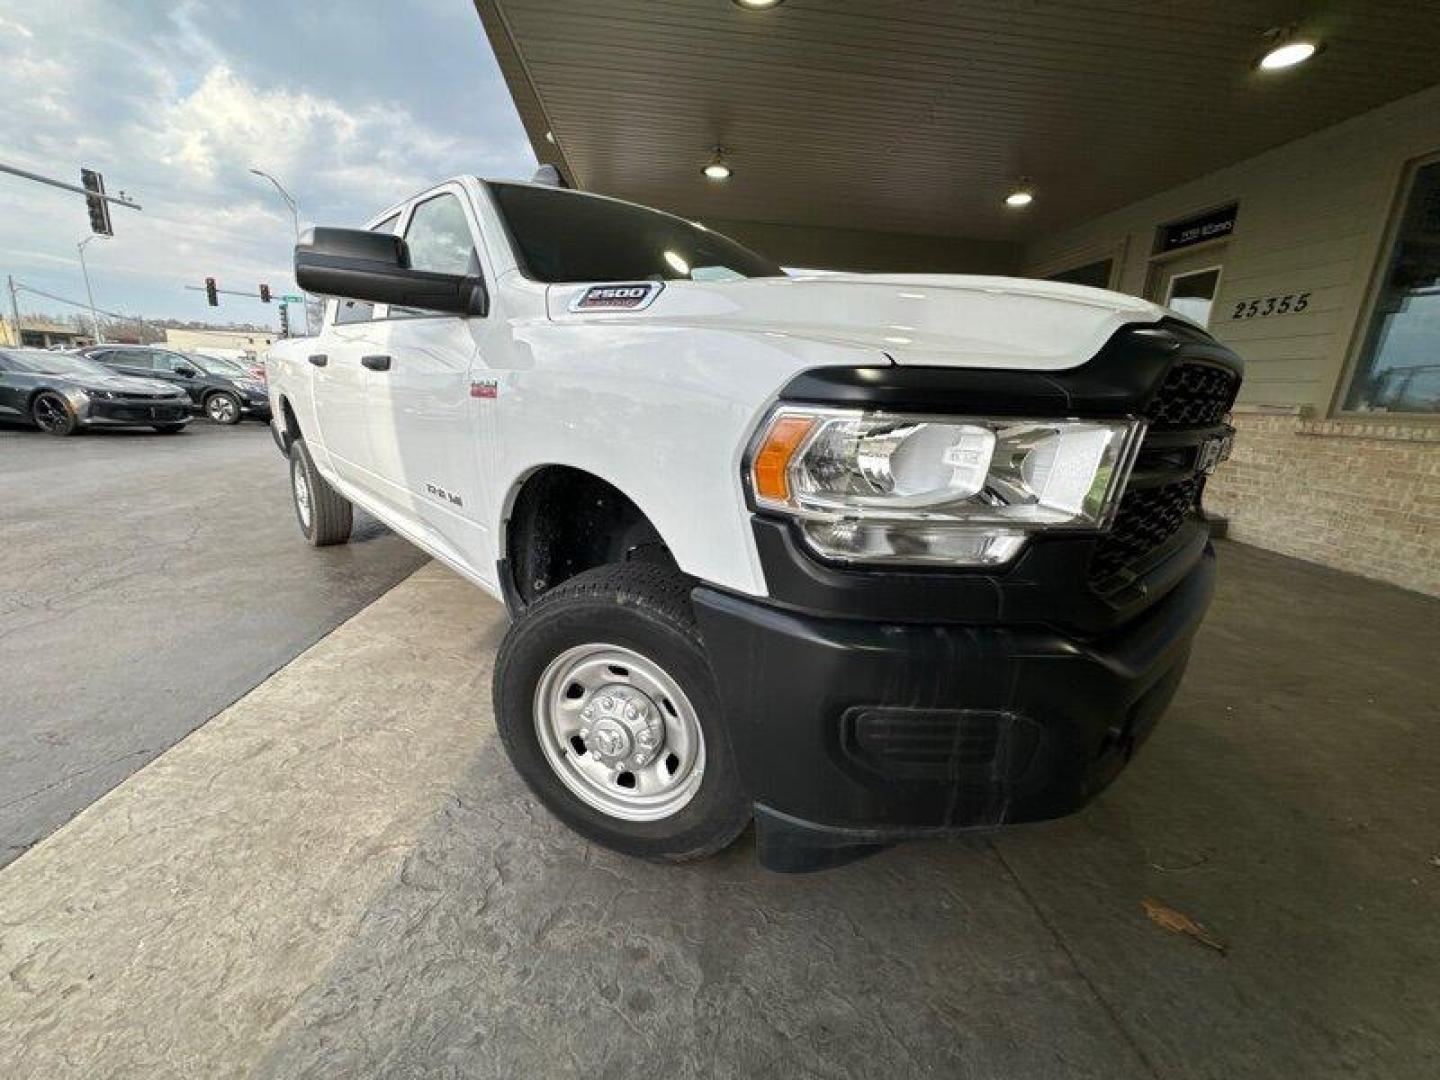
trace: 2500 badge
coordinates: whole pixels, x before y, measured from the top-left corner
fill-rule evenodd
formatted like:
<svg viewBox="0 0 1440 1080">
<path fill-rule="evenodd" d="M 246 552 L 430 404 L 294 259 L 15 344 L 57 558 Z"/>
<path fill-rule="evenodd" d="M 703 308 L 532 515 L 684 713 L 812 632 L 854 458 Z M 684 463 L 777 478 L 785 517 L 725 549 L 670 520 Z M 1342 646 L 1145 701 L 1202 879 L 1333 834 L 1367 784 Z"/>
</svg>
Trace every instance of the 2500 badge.
<svg viewBox="0 0 1440 1080">
<path fill-rule="evenodd" d="M 1235 320 L 1303 312 L 1309 305 L 1311 292 L 1279 296 L 1270 296 L 1236 301 L 1230 319 Z"/>
</svg>

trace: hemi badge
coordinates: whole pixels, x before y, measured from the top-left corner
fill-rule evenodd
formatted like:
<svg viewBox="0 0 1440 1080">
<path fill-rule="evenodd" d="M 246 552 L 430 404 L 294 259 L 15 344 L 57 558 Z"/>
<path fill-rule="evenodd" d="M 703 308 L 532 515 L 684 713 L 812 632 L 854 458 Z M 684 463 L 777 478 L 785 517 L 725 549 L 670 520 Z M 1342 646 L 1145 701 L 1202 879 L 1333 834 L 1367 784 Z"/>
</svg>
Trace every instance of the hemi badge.
<svg viewBox="0 0 1440 1080">
<path fill-rule="evenodd" d="M 498 383 L 494 380 L 471 381 L 470 388 L 470 394 L 471 398 L 488 399 L 494 399 L 498 397 Z"/>
</svg>

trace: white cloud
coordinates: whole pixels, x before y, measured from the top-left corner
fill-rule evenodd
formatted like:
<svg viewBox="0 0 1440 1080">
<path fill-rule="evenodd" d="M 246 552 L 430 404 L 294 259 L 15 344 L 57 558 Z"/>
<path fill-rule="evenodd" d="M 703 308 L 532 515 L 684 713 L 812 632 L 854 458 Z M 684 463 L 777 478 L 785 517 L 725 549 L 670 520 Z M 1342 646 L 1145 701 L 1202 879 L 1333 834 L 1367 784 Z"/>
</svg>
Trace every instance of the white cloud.
<svg viewBox="0 0 1440 1080">
<path fill-rule="evenodd" d="M 86 249 L 100 304 L 192 317 L 216 315 L 182 287 L 208 275 L 247 289 L 262 281 L 289 290 L 290 213 L 269 185 L 247 171 L 258 166 L 279 176 L 299 202 L 302 222 L 359 223 L 377 209 L 446 175 L 488 169 L 512 176 L 534 166 L 507 96 L 484 107 L 500 120 L 481 131 L 452 123 L 453 95 L 361 96 L 365 81 L 352 78 L 343 55 L 316 55 L 316 67 L 276 77 L 275 67 L 205 34 L 216 9 L 193 9 L 188 0 L 160 12 L 83 0 L 27 7 L 23 21 L 0 0 L 0 43 L 8 55 L 0 70 L 0 97 L 7 101 L 7 161 L 73 181 L 81 164 L 103 171 L 110 191 L 123 189 L 145 207 L 142 213 L 112 207 L 117 238 Z M 0 268 L 51 292 L 81 295 L 75 243 L 89 231 L 79 197 L 0 175 Z M 238 302 L 217 313 L 221 319 L 273 317 L 273 310 Z M 374 15 L 377 34 L 406 20 L 404 9 L 387 5 Z M 477 17 L 473 24 L 478 67 L 487 48 Z M 432 100 L 446 103 L 431 115 L 415 114 Z"/>
</svg>

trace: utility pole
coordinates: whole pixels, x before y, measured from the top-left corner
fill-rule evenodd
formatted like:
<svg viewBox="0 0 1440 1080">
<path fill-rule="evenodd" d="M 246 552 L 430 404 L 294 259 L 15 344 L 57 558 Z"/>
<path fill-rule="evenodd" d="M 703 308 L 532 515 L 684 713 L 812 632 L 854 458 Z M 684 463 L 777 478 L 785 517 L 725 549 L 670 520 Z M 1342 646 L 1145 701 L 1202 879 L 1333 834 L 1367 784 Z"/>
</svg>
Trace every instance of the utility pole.
<svg viewBox="0 0 1440 1080">
<path fill-rule="evenodd" d="M 95 338 L 95 344 L 103 344 L 103 334 L 94 302 L 93 294 L 84 252 L 85 246 L 99 234 L 92 234 L 77 244 L 77 249 L 80 258 L 94 330 Z"/>
<path fill-rule="evenodd" d="M 14 346 L 18 347 L 22 345 L 23 340 L 21 332 L 17 296 L 17 289 L 12 275 L 7 275 L 7 284 L 10 296 L 13 324 Z"/>
</svg>

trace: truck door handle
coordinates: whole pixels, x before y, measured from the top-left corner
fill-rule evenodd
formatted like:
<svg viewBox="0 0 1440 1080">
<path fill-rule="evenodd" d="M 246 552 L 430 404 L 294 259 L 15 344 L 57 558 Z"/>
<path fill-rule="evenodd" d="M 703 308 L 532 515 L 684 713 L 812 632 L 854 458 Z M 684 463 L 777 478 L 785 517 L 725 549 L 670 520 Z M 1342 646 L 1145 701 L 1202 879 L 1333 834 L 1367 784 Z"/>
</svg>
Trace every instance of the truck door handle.
<svg viewBox="0 0 1440 1080">
<path fill-rule="evenodd" d="M 317 367 L 325 367 L 328 363 L 328 356 L 325 354 L 311 354 L 308 357 L 308 362 Z"/>
<path fill-rule="evenodd" d="M 379 355 L 370 355 L 361 357 L 361 364 L 368 369 L 376 371 L 388 371 L 391 365 L 391 356 L 381 354 Z"/>
</svg>

